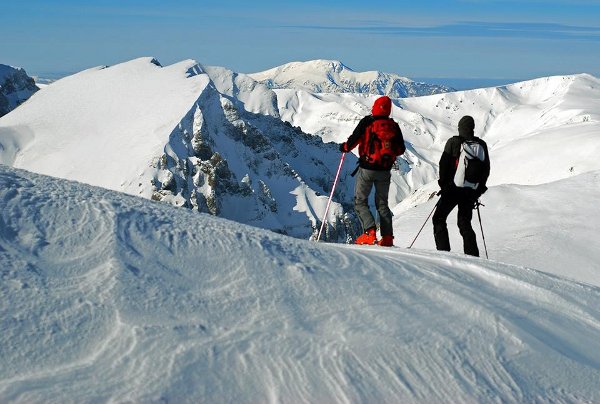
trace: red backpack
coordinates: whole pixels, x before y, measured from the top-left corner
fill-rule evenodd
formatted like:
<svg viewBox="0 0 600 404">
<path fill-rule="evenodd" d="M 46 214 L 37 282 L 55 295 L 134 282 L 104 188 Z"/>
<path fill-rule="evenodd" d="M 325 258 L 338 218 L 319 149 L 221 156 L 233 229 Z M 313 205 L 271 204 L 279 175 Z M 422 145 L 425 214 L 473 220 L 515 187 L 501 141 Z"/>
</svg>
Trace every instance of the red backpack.
<svg viewBox="0 0 600 404">
<path fill-rule="evenodd" d="M 383 168 L 391 168 L 396 158 L 396 154 L 393 142 L 393 139 L 397 133 L 395 121 L 389 118 L 387 119 L 378 119 L 372 122 L 366 129 L 364 141 L 360 144 L 359 153 L 362 159 L 364 159 L 367 163 L 379 166 Z"/>
</svg>

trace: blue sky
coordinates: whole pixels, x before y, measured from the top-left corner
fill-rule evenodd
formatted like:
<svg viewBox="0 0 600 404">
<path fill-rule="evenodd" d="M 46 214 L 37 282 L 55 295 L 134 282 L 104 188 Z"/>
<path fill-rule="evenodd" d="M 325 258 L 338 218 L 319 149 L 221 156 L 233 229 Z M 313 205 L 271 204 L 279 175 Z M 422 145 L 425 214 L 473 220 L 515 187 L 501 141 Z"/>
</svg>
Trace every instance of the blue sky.
<svg viewBox="0 0 600 404">
<path fill-rule="evenodd" d="M 109 65 L 143 56 L 155 56 L 163 65 L 190 58 L 205 64 L 223 66 L 239 72 L 255 72 L 292 61 L 316 59 L 337 59 L 357 71 L 378 70 L 396 73 L 410 77 L 486 79 L 526 79 L 558 74 L 590 73 L 600 77 L 600 0 L 505 0 L 383 1 L 375 2 L 348 0 L 285 2 L 281 1 L 103 0 L 40 0 L 18 1 L 6 0 L 0 8 L 0 63 L 24 67 L 31 74 L 73 72 L 99 65 Z"/>
</svg>

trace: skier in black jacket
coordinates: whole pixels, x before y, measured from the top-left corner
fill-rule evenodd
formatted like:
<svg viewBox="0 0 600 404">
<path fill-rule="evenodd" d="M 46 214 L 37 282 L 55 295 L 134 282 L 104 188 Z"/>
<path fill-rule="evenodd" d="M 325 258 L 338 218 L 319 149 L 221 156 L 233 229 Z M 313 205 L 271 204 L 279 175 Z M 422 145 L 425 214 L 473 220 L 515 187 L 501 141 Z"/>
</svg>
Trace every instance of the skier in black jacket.
<svg viewBox="0 0 600 404">
<path fill-rule="evenodd" d="M 451 211 L 458 205 L 457 223 L 464 243 L 464 254 L 479 256 L 479 252 L 475 233 L 471 225 L 472 212 L 478 199 L 487 189 L 486 184 L 490 171 L 490 163 L 487 145 L 484 141 L 474 135 L 475 122 L 471 116 L 465 116 L 460 119 L 458 126 L 459 136 L 453 136 L 447 141 L 439 163 L 439 182 L 441 196 L 434 213 L 433 220 L 434 236 L 437 250 L 451 251 L 446 220 Z M 466 141 L 480 144 L 484 158 L 478 168 L 478 183 L 471 183 L 455 178 L 463 145 Z"/>
</svg>

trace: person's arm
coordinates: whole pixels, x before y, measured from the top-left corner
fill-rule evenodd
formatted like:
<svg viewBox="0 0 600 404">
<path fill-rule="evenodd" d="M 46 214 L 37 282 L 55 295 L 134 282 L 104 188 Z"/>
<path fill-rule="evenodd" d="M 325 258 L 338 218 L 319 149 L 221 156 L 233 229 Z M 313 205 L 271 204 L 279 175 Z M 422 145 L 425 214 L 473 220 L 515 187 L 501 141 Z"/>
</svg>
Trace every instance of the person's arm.
<svg viewBox="0 0 600 404">
<path fill-rule="evenodd" d="M 443 189 L 452 183 L 456 172 L 456 165 L 457 159 L 455 147 L 456 141 L 454 136 L 447 141 L 439 162 L 439 178 L 438 182 L 439 186 Z"/>
<path fill-rule="evenodd" d="M 395 124 L 397 132 L 395 137 L 394 139 L 396 157 L 397 156 L 403 155 L 406 150 L 406 148 L 401 130 L 398 124 L 395 121 L 396 125 Z"/>
<path fill-rule="evenodd" d="M 360 121 L 346 142 L 342 143 L 340 146 L 340 151 L 345 152 L 349 152 L 357 146 L 360 140 L 364 134 L 368 126 L 372 123 L 372 119 L 370 116 L 366 116 Z"/>
<path fill-rule="evenodd" d="M 486 184 L 490 173 L 490 161 L 488 149 L 487 145 L 485 141 L 481 140 L 481 144 L 484 148 L 485 156 L 482 177 L 483 178 L 479 185 L 478 190 L 480 195 L 486 192 L 487 188 Z"/>
</svg>

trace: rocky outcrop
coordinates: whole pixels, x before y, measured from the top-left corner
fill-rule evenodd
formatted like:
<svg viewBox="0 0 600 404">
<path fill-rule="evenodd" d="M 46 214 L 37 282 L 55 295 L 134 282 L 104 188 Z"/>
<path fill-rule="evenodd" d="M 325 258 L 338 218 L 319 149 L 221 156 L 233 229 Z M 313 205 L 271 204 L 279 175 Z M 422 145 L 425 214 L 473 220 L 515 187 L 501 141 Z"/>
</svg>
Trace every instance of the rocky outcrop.
<svg viewBox="0 0 600 404">
<path fill-rule="evenodd" d="M 0 64 L 0 116 L 3 116 L 25 101 L 39 89 L 32 78 L 28 76 L 24 69 L 20 68 L 16 68 L 6 65 Z"/>
<path fill-rule="evenodd" d="M 310 238 L 321 225 L 317 217 L 297 208 L 298 200 L 292 193 L 297 188 L 316 195 L 326 196 L 336 167 L 335 161 L 339 156 L 336 144 L 323 144 L 319 138 L 311 136 L 271 115 L 250 112 L 245 109 L 240 97 L 232 97 L 218 91 L 214 83 L 208 86 L 192 108 L 171 134 L 163 155 L 155 159 L 156 174 L 152 180 L 153 190 L 152 199 L 170 203 L 206 213 L 270 229 L 277 232 L 303 238 Z M 348 180 L 336 191 L 335 200 L 342 203 L 335 221 L 328 228 L 323 240 L 344 242 L 355 237 L 358 230 L 358 221 L 352 211 L 352 181 Z M 349 178 L 349 168 L 343 174 Z M 267 94 L 267 105 L 272 94 Z M 316 156 L 327 156 L 325 160 Z"/>
</svg>

